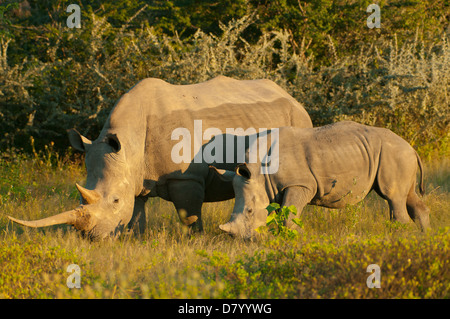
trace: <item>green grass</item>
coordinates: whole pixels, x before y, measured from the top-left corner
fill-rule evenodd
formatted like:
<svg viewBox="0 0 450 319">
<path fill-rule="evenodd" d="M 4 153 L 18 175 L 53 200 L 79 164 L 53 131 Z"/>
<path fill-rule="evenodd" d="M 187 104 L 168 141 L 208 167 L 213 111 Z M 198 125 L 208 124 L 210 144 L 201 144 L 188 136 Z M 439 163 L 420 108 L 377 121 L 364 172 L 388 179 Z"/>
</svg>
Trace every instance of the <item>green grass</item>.
<svg viewBox="0 0 450 319">
<path fill-rule="evenodd" d="M 288 240 L 268 234 L 250 241 L 233 238 L 221 232 L 217 226 L 227 220 L 232 209 L 233 201 L 204 204 L 204 233 L 189 236 L 185 232 L 171 203 L 156 198 L 149 200 L 147 215 L 149 222 L 147 231 L 140 238 L 124 234 L 119 240 L 90 243 L 69 227 L 57 226 L 36 230 L 14 225 L 7 219 L 6 214 L 28 219 L 48 216 L 79 205 L 75 182 L 84 183 L 85 171 L 82 165 L 51 157 L 49 152 L 47 157 L 26 158 L 18 156 L 0 162 L 0 298 L 286 298 L 450 298 L 450 168 L 448 159 L 426 163 L 425 173 L 427 193 L 424 200 L 431 210 L 431 231 L 422 234 L 415 224 L 405 225 L 388 221 L 388 205 L 373 193 L 360 204 L 341 210 L 334 210 L 308 206 L 300 217 L 303 225 L 296 240 Z M 370 274 L 365 271 L 369 264 L 378 264 L 381 269 L 381 289 L 368 289 L 365 283 Z M 70 274 L 66 270 L 70 264 L 78 264 L 81 270 L 81 289 L 69 289 L 65 283 Z"/>
</svg>

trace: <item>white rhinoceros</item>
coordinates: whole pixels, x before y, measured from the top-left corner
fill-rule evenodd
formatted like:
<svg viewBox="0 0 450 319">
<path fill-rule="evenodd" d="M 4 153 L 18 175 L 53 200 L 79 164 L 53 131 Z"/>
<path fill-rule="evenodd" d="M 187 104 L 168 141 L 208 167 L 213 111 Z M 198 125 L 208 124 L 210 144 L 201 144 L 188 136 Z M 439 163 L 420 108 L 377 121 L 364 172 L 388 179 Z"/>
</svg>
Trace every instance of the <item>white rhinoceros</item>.
<svg viewBox="0 0 450 319">
<path fill-rule="evenodd" d="M 429 210 L 415 192 L 417 165 L 421 173 L 420 193 L 424 194 L 422 163 L 416 151 L 403 139 L 388 129 L 372 127 L 348 121 L 315 128 L 301 128 L 285 127 L 258 135 L 255 142 L 264 137 L 264 142 L 257 143 L 261 145 L 268 141 L 272 151 L 270 162 L 276 163 L 277 170 L 268 173 L 266 162 L 257 161 L 250 164 L 246 155 L 246 163 L 237 165 L 234 172 L 210 166 L 224 181 L 232 181 L 235 193 L 235 205 L 229 222 L 218 227 L 225 231 L 246 238 L 255 234 L 254 230 L 265 224 L 267 216 L 266 207 L 272 202 L 276 202 L 283 206 L 295 205 L 300 213 L 306 204 L 335 208 L 342 208 L 349 204 L 359 203 L 373 189 L 383 198 L 388 201 L 391 217 L 405 224 L 411 219 L 417 220 L 423 229 L 429 228 Z M 293 226 L 290 219 L 287 224 Z"/>
<path fill-rule="evenodd" d="M 234 198 L 232 184 L 221 180 L 211 173 L 205 160 L 193 161 L 196 152 L 214 136 L 211 132 L 224 131 L 228 128 L 274 128 L 288 125 L 300 127 L 312 127 L 311 119 L 301 104 L 273 82 L 268 80 L 235 80 L 222 75 L 207 82 L 190 85 L 172 85 L 161 80 L 153 78 L 142 80 L 120 99 L 111 112 L 99 136 L 95 141 L 91 141 L 74 130 L 69 130 L 69 139 L 75 149 L 86 152 L 87 181 L 85 187 L 77 186 L 81 196 L 81 205 L 76 209 L 36 221 L 23 221 L 9 217 L 14 221 L 26 226 L 39 227 L 65 223 L 72 225 L 92 239 L 115 235 L 128 224 L 138 223 L 141 232 L 145 226 L 145 202 L 147 198 L 157 196 L 173 202 L 183 223 L 202 230 L 201 211 L 202 203 Z M 193 151 L 189 154 L 190 147 L 179 148 L 180 131 L 192 139 Z M 234 169 L 237 162 L 222 163 L 223 168 Z M 178 156 L 179 149 L 189 153 Z M 191 147 L 191 140 L 183 144 Z M 207 134 L 209 127 L 215 129 Z"/>
</svg>

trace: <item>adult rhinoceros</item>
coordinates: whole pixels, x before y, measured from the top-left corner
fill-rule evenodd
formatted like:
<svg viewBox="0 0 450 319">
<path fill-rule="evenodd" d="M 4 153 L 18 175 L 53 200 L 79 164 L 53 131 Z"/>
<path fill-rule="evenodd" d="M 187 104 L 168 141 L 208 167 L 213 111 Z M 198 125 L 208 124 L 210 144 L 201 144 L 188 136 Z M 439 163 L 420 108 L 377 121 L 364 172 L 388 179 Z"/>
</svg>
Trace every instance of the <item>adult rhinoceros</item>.
<svg viewBox="0 0 450 319">
<path fill-rule="evenodd" d="M 250 80 L 242 81 L 220 76 L 206 82 L 190 85 L 172 85 L 161 80 L 153 78 L 142 80 L 120 99 L 111 112 L 98 138 L 92 141 L 73 130 L 68 131 L 70 142 L 75 149 L 86 152 L 87 181 L 85 187 L 77 185 L 81 198 L 81 205 L 76 209 L 36 221 L 23 221 L 9 217 L 14 221 L 25 226 L 40 227 L 58 224 L 70 224 L 93 240 L 116 235 L 129 223 L 138 223 L 141 231 L 145 226 L 145 202 L 147 198 L 157 196 L 173 202 L 182 222 L 202 231 L 201 211 L 202 203 L 232 199 L 234 194 L 231 182 L 224 182 L 210 171 L 204 159 L 193 164 L 193 153 L 189 154 L 191 161 L 174 160 L 173 153 L 177 137 L 174 132 L 181 129 L 194 135 L 194 149 L 209 141 L 195 135 L 194 121 L 201 121 L 203 131 L 210 127 L 223 131 L 227 128 L 274 128 L 283 126 L 312 127 L 312 122 L 306 111 L 294 98 L 273 82 L 268 80 Z M 237 163 L 229 162 L 217 166 L 233 170 Z"/>
</svg>

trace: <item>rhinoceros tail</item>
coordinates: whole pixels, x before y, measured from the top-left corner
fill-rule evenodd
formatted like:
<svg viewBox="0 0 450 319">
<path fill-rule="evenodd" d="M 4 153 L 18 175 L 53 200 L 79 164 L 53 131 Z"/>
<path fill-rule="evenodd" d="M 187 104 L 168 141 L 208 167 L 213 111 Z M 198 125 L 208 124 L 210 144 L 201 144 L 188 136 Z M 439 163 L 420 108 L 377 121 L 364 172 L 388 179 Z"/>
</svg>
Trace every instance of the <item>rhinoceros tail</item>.
<svg viewBox="0 0 450 319">
<path fill-rule="evenodd" d="M 424 179 L 424 175 L 423 166 L 420 158 L 417 152 L 416 153 L 417 160 L 420 170 L 420 179 L 419 190 L 421 195 L 423 196 L 425 194 Z"/>
</svg>

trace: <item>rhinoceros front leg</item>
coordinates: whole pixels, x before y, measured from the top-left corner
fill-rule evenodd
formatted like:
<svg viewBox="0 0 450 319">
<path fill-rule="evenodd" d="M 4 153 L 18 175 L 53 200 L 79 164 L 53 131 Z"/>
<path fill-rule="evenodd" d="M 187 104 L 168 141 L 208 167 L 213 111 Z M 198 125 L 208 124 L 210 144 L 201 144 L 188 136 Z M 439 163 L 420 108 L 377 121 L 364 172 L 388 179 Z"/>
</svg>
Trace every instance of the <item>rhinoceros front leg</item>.
<svg viewBox="0 0 450 319">
<path fill-rule="evenodd" d="M 286 227 L 293 228 L 297 227 L 295 223 L 292 222 L 292 218 L 299 217 L 303 209 L 314 197 L 314 193 L 309 189 L 305 187 L 301 186 L 290 186 L 284 190 L 284 194 L 282 203 L 282 207 L 285 206 L 289 206 L 294 205 L 297 209 L 297 216 L 294 216 L 291 214 L 286 222 Z"/>
<path fill-rule="evenodd" d="M 180 219 L 183 224 L 192 227 L 196 231 L 203 231 L 201 216 L 201 210 L 205 195 L 205 191 L 203 186 L 199 182 L 191 180 L 172 180 L 168 182 L 168 190 L 170 199 L 174 204 Z"/>
<path fill-rule="evenodd" d="M 134 206 L 133 215 L 130 221 L 129 225 L 129 229 L 142 234 L 144 233 L 147 227 L 146 215 L 145 210 L 145 204 L 147 200 L 147 198 L 143 197 L 136 197 Z"/>
</svg>

